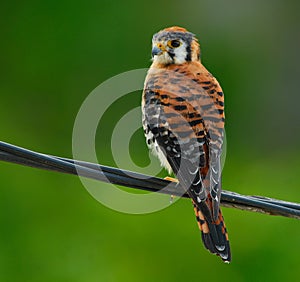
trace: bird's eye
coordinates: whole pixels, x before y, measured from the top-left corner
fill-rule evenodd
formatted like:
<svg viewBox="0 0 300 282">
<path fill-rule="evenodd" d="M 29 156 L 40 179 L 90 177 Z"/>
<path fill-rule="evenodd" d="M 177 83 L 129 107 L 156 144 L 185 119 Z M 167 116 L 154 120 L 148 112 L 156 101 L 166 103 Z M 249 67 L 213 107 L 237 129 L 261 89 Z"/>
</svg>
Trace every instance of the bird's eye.
<svg viewBox="0 0 300 282">
<path fill-rule="evenodd" d="M 182 43 L 178 40 L 171 40 L 168 42 L 168 46 L 172 48 L 176 48 L 180 46 L 181 44 Z"/>
</svg>

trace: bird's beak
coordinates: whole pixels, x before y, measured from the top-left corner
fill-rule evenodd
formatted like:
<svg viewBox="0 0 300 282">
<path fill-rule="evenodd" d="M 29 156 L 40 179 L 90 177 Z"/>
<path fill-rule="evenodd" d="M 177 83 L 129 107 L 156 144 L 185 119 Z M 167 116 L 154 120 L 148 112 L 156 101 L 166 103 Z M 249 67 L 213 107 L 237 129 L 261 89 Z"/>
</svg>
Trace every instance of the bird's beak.
<svg viewBox="0 0 300 282">
<path fill-rule="evenodd" d="M 163 44 L 159 43 L 155 45 L 152 49 L 152 56 L 153 58 L 156 54 L 157 56 L 162 54 L 165 50 L 165 48 Z"/>
</svg>

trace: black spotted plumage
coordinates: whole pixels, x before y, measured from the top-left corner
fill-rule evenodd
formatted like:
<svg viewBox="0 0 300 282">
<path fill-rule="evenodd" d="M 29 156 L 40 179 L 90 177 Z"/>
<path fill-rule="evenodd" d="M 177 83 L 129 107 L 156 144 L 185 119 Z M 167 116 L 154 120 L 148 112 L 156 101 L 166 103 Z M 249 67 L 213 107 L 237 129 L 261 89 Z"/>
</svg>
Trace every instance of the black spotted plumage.
<svg viewBox="0 0 300 282">
<path fill-rule="evenodd" d="M 198 223 L 201 230 L 203 243 L 207 249 L 221 257 L 224 261 L 229 262 L 231 258 L 230 248 L 225 224 L 219 207 L 221 194 L 221 166 L 220 159 L 222 150 L 224 130 L 224 99 L 223 92 L 217 81 L 205 68 L 199 60 L 200 51 L 198 42 L 193 35 L 182 28 L 174 27 L 163 30 L 154 36 L 153 41 L 156 50 L 152 65 L 148 72 L 144 88 L 142 105 L 143 115 L 143 125 L 148 145 L 159 158 L 163 166 L 175 173 L 180 183 L 187 191 L 193 202 Z M 168 40 L 181 40 L 182 48 L 178 47 L 170 50 Z M 168 53 L 172 50 L 172 56 L 168 59 Z M 157 46 L 161 48 L 161 52 L 157 51 Z"/>
</svg>

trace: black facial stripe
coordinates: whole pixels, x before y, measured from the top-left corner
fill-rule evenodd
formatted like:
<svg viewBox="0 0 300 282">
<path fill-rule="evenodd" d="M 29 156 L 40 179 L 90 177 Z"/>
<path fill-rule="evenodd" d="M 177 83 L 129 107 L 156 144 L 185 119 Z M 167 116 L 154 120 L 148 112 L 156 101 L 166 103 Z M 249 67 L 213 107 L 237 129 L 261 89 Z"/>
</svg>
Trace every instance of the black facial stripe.
<svg viewBox="0 0 300 282">
<path fill-rule="evenodd" d="M 192 46 L 188 45 L 186 47 L 186 51 L 187 55 L 186 53 L 186 59 L 185 57 L 186 61 L 191 61 L 191 47 Z"/>
<path fill-rule="evenodd" d="M 174 64 L 174 61 L 175 53 L 174 53 L 170 51 L 168 51 L 168 54 L 171 58 Z"/>
</svg>

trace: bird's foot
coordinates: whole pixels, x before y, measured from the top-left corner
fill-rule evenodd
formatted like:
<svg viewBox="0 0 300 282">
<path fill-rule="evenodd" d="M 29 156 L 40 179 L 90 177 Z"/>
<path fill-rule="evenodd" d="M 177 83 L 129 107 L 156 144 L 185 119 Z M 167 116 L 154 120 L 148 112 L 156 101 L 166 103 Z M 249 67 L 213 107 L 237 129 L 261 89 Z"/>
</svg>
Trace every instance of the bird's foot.
<svg viewBox="0 0 300 282">
<path fill-rule="evenodd" d="M 164 180 L 168 180 L 169 181 L 178 183 L 179 182 L 178 179 L 170 177 L 165 177 Z"/>
</svg>

